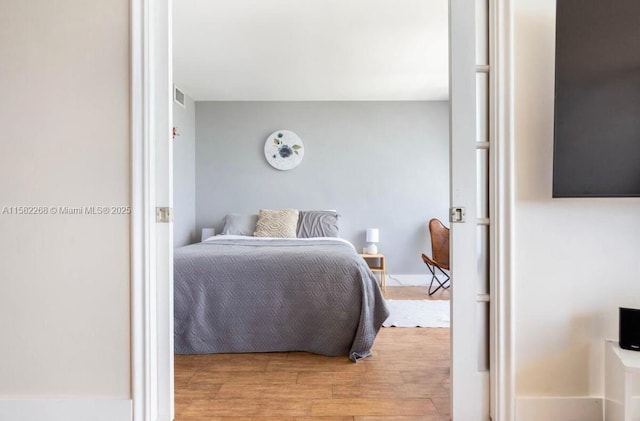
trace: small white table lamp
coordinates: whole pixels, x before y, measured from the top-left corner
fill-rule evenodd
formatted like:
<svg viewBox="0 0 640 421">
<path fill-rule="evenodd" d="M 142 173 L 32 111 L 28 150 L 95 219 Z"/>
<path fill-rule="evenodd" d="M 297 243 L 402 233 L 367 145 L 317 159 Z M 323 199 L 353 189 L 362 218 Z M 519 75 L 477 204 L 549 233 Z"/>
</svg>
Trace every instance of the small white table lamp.
<svg viewBox="0 0 640 421">
<path fill-rule="evenodd" d="M 366 232 L 366 241 L 369 245 L 363 250 L 365 254 L 377 254 L 378 251 L 376 243 L 380 242 L 379 241 L 379 228 L 369 228 Z"/>
<path fill-rule="evenodd" d="M 202 228 L 201 237 L 201 242 L 210 237 L 215 236 L 215 229 L 213 228 Z"/>
</svg>

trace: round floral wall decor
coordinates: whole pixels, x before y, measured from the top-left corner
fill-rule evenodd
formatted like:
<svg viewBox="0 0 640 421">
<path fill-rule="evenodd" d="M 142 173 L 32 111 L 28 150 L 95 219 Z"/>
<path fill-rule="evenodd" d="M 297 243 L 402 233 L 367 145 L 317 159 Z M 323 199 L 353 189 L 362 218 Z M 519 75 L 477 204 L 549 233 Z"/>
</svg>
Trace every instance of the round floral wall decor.
<svg viewBox="0 0 640 421">
<path fill-rule="evenodd" d="M 285 130 L 280 130 L 271 134 L 267 139 L 265 143 L 264 150 L 265 156 L 270 165 L 279 170 L 289 170 L 294 168 L 302 162 L 304 155 L 304 147 L 302 142 L 298 135 L 291 131 Z"/>
</svg>

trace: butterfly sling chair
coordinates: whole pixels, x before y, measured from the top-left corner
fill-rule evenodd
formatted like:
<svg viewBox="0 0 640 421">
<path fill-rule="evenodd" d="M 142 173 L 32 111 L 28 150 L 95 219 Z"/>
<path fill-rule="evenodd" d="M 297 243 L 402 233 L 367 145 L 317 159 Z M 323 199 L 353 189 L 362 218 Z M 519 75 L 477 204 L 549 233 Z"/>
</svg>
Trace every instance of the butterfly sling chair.
<svg viewBox="0 0 640 421">
<path fill-rule="evenodd" d="M 450 276 L 446 271 L 450 271 L 449 252 L 449 229 L 444 226 L 440 220 L 434 218 L 429 221 L 429 230 L 431 239 L 432 251 L 432 256 L 431 258 L 423 253 L 422 258 L 432 275 L 432 278 L 429 287 L 428 293 L 430 296 L 442 288 L 447 290 L 450 286 Z M 442 282 L 436 272 L 440 272 L 445 278 Z M 434 290 L 434 283 L 437 284 Z"/>
</svg>

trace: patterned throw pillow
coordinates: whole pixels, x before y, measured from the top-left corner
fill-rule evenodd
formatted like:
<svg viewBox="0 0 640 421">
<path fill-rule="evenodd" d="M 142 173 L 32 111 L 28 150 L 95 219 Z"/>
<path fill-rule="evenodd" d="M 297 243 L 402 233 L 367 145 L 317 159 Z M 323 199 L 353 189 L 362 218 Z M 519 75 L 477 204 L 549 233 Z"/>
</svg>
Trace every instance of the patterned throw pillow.
<svg viewBox="0 0 640 421">
<path fill-rule="evenodd" d="M 296 233 L 299 214 L 298 210 L 289 209 L 277 211 L 275 210 L 266 210 L 264 209 L 259 211 L 257 224 L 254 236 L 259 237 L 293 238 L 296 238 Z"/>
</svg>

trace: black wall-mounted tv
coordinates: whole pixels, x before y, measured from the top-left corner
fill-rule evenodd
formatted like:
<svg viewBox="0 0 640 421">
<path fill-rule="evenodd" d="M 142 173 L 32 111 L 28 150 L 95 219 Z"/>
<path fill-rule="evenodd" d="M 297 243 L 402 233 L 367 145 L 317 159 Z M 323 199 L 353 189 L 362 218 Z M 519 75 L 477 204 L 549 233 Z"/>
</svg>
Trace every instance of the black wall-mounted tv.
<svg viewBox="0 0 640 421">
<path fill-rule="evenodd" d="M 627 197 L 640 196 L 640 0 L 557 0 L 556 44 L 555 117 L 553 168 L 553 197 Z"/>
</svg>

